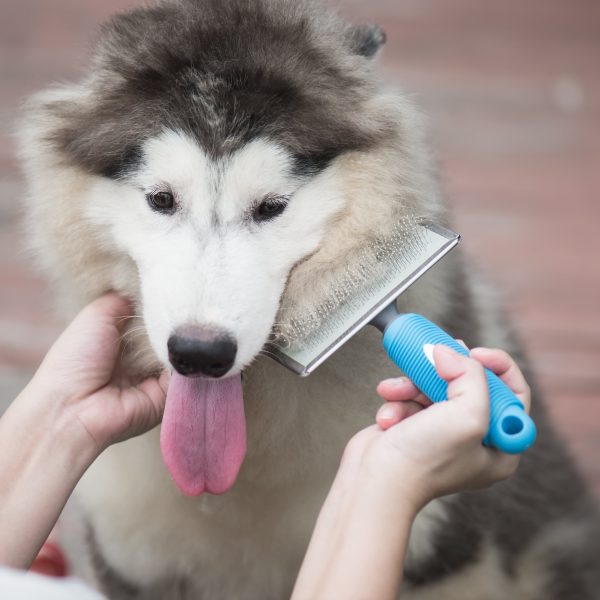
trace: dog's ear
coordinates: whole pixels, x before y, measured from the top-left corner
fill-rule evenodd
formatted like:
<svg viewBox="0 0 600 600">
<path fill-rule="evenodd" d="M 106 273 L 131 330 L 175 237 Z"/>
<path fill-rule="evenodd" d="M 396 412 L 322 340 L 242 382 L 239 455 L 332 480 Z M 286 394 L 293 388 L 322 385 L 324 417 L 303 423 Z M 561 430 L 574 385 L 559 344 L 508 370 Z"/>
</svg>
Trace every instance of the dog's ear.
<svg viewBox="0 0 600 600">
<path fill-rule="evenodd" d="M 379 25 L 372 23 L 352 27 L 349 31 L 349 39 L 352 50 L 357 54 L 369 58 L 375 57 L 379 52 L 381 48 L 385 43 L 387 38 L 385 32 Z"/>
</svg>

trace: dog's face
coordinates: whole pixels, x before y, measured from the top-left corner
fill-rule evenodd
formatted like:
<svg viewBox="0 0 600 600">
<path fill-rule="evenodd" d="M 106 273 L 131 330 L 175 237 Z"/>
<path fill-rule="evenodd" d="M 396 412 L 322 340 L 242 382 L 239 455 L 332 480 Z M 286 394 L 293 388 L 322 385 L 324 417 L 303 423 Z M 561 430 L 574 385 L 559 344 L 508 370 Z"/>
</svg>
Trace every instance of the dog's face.
<svg viewBox="0 0 600 600">
<path fill-rule="evenodd" d="M 336 177 L 326 170 L 316 175 L 310 172 L 283 147 L 264 139 L 253 140 L 228 156 L 212 159 L 191 137 L 171 129 L 143 143 L 139 165 L 119 181 L 100 180 L 93 193 L 97 199 L 87 203 L 87 217 L 100 226 L 109 228 L 117 245 L 134 260 L 138 269 L 145 324 L 154 350 L 164 365 L 169 363 L 169 340 L 178 335 L 189 338 L 201 336 L 228 338 L 237 346 L 234 361 L 226 372 L 231 375 L 246 366 L 263 346 L 274 323 L 287 277 L 294 264 L 315 250 L 322 238 L 327 224 L 344 204 Z"/>
<path fill-rule="evenodd" d="M 82 82 L 42 96 L 33 116 L 34 144 L 52 156 L 51 178 L 60 179 L 60 168 L 82 173 L 91 184 L 73 200 L 101 245 L 108 246 L 106 231 L 117 248 L 131 258 L 137 269 L 139 290 L 111 281 L 94 286 L 100 289 L 116 288 L 140 299 L 145 324 L 154 353 L 164 365 L 170 363 L 183 375 L 231 376 L 247 366 L 264 345 L 277 318 L 281 298 L 293 267 L 314 252 L 329 234 L 328 227 L 348 203 L 347 180 L 356 174 L 334 168 L 342 157 L 375 149 L 396 133 L 393 118 L 376 102 L 378 91 L 370 61 L 386 38 L 377 26 L 353 27 L 333 18 L 311 0 L 255 2 L 185 1 L 136 10 L 117 17 L 104 28 L 89 76 Z M 73 269 L 92 269 L 80 260 Z M 110 267 L 98 267 L 104 278 Z"/>
</svg>

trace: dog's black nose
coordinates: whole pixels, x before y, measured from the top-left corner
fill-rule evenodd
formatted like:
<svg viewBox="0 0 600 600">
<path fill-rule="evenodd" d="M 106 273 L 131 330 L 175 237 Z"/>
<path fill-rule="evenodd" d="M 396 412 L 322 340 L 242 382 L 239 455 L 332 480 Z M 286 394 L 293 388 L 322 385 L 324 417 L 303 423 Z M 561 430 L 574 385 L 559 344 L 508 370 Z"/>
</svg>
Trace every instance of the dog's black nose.
<svg viewBox="0 0 600 600">
<path fill-rule="evenodd" d="M 224 331 L 212 328 L 196 327 L 181 327 L 168 339 L 168 347 L 169 359 L 174 369 L 183 376 L 204 375 L 212 377 L 219 377 L 225 374 L 232 366 L 235 360 L 237 349 L 236 341 Z"/>
</svg>

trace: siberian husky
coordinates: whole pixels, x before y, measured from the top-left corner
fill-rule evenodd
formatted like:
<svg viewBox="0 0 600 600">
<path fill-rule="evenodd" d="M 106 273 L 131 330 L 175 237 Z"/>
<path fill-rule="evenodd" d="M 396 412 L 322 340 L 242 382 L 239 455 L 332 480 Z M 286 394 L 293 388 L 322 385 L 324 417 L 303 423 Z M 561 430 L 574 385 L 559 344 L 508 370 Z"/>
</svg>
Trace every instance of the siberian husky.
<svg viewBox="0 0 600 600">
<path fill-rule="evenodd" d="M 56 286 L 65 315 L 110 289 L 134 299 L 138 317 L 125 338 L 125 362 L 134 377 L 174 367 L 161 434 L 158 430 L 106 450 L 82 482 L 78 490 L 89 530 L 88 549 L 97 584 L 112 598 L 280 600 L 289 596 L 317 514 L 335 472 L 344 445 L 355 432 L 373 421 L 376 382 L 395 373 L 374 331 L 364 330 L 308 379 L 299 379 L 260 353 L 274 326 L 319 304 L 345 267 L 357 261 L 362 247 L 407 214 L 446 224 L 447 217 L 424 142 L 422 116 L 407 98 L 383 85 L 373 62 L 386 38 L 379 26 L 352 26 L 311 0 L 179 0 L 133 10 L 112 19 L 102 29 L 86 76 L 79 83 L 57 86 L 32 98 L 19 136 L 29 188 L 27 220 L 31 242 Z M 413 528 L 402 593 L 404 599 L 520 599 L 585 600 L 598 598 L 599 531 L 592 500 L 534 398 L 534 416 L 540 428 L 538 443 L 524 456 L 517 475 L 485 492 L 456 495 L 432 502 L 420 513 Z M 401 297 L 402 307 L 423 313 L 472 345 L 501 346 L 519 357 L 519 350 L 492 299 L 458 251 Z M 207 434 L 200 445 L 189 437 L 193 433 L 203 426 Z"/>
</svg>

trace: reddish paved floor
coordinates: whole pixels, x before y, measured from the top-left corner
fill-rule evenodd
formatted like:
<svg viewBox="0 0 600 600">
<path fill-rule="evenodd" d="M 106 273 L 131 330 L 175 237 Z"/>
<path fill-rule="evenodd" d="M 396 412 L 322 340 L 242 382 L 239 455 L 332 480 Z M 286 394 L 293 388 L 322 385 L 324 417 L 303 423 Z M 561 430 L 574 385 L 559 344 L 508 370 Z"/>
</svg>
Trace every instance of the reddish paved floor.
<svg viewBox="0 0 600 600">
<path fill-rule="evenodd" d="M 465 247 L 503 291 L 510 311 L 531 354 L 552 411 L 564 435 L 596 489 L 600 492 L 600 261 L 600 5 L 594 0 L 506 0 L 502 3 L 467 0 L 356 0 L 338 3 L 356 20 L 376 21 L 384 25 L 390 39 L 381 61 L 389 80 L 414 94 L 431 116 L 432 144 L 440 163 L 442 181 L 450 201 L 456 209 L 456 227 L 463 235 Z M 99 21 L 115 10 L 134 3 L 121 0 L 4 0 L 0 28 L 0 195 L 0 398 L 7 400 L 28 377 L 58 328 L 49 313 L 50 299 L 22 251 L 17 214 L 22 191 L 9 135 L 19 98 L 53 81 L 76 76 L 92 31 Z"/>
</svg>

